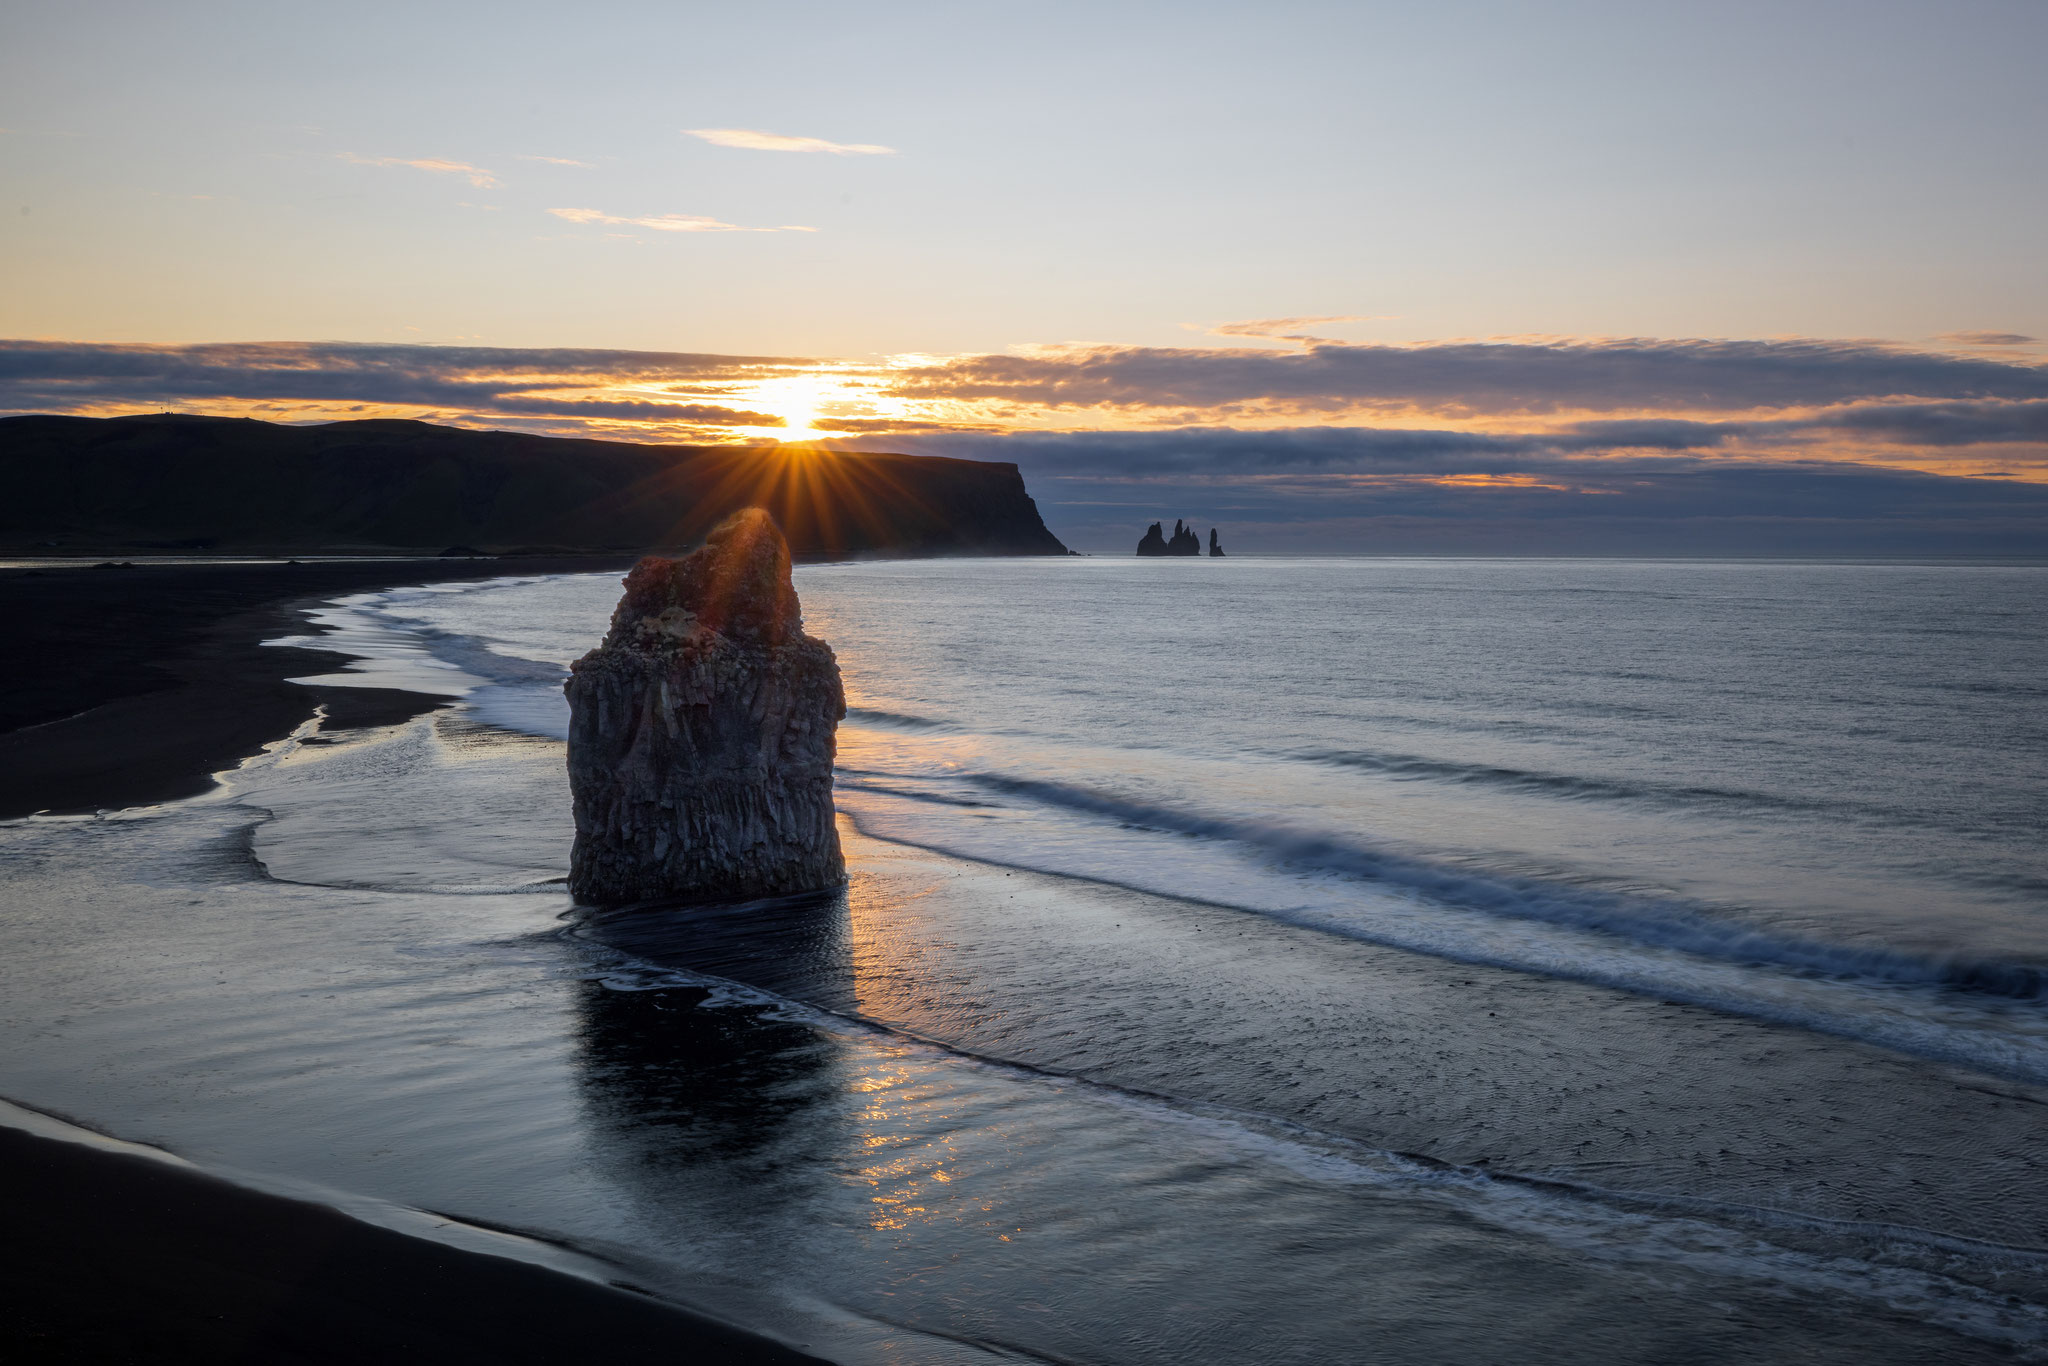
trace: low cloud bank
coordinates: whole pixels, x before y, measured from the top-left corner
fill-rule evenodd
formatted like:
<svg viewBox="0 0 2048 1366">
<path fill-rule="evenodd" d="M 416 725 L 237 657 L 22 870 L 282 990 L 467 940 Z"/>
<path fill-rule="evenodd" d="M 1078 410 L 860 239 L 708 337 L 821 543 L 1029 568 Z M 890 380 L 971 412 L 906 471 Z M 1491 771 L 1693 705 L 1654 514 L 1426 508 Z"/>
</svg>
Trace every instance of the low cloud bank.
<svg viewBox="0 0 2048 1366">
<path fill-rule="evenodd" d="M 801 357 L 757 357 L 566 348 L 532 349 L 331 343 L 266 343 L 166 346 L 0 341 L 0 412 L 100 413 L 169 407 L 207 411 L 244 410 L 280 420 L 359 415 L 350 409 L 409 410 L 428 418 L 514 425 L 536 419 L 550 431 L 573 431 L 577 422 L 649 424 L 632 435 L 639 439 L 690 439 L 696 427 L 781 426 L 780 417 L 703 401 L 717 398 L 721 388 L 802 371 L 816 363 Z"/>
<path fill-rule="evenodd" d="M 1533 471 L 1584 471 L 1627 457 L 1652 457 L 1669 466 L 1675 459 L 1840 462 L 1844 434 L 1875 446 L 2048 446 L 2048 402 L 1854 405 L 1799 420 L 1715 422 L 1678 419 L 1594 420 L 1546 431 L 1500 432 L 1398 427 L 1310 427 L 1256 430 L 1210 427 L 1147 431 L 889 433 L 835 442 L 850 448 L 914 447 L 934 453 L 1013 461 L 1053 474 L 1114 471 L 1126 477 L 1251 475 L 1281 471 L 1409 473 L 1439 475 Z"/>
<path fill-rule="evenodd" d="M 1292 351 L 1095 348 L 862 369 L 813 358 L 583 349 L 287 343 L 166 346 L 0 341 L 0 412 L 109 413 L 174 409 L 300 420 L 398 414 L 448 422 L 630 440 L 764 439 L 788 428 L 777 400 L 794 392 L 835 446 L 1016 462 L 1058 534 L 1076 547 L 1123 554 L 1149 520 L 1188 516 L 1242 550 L 1380 550 L 1425 553 L 1686 553 L 2048 556 L 2048 367 L 2020 355 L 1954 355 L 1844 342 L 1463 343 L 1421 347 L 1314 345 Z M 821 407 L 838 385 L 864 399 Z M 1402 410 L 1377 422 L 1359 404 Z"/>
<path fill-rule="evenodd" d="M 1811 407 L 1893 397 L 2023 400 L 2048 399 L 2048 366 L 2023 360 L 1915 351 L 1869 343 L 1825 341 L 1708 341 L 1635 339 L 1583 342 L 1481 342 L 1402 346 L 1317 342 L 1295 351 L 1206 348 L 1076 347 L 1041 354 L 961 357 L 906 372 L 896 380 L 899 394 L 960 399 L 999 399 L 1051 407 L 1201 409 L 1243 404 L 1284 405 L 1310 412 L 1362 405 L 1428 409 L 1461 416 L 1615 411 L 1730 412 Z"/>
</svg>

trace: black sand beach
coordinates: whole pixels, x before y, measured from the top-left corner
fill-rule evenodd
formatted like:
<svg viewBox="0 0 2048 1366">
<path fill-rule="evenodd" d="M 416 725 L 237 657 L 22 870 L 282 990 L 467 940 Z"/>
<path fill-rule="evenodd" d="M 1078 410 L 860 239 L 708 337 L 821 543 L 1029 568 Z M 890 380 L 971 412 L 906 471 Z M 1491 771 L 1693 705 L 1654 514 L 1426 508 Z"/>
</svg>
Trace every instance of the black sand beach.
<svg viewBox="0 0 2048 1366">
<path fill-rule="evenodd" d="M 0 1356 L 14 1363 L 346 1363 L 414 1361 L 509 1363 L 645 1357 L 703 1363 L 801 1363 L 812 1357 L 635 1294 L 507 1259 L 468 1253 L 365 1224 L 326 1207 L 251 1192 L 195 1172 L 0 1127 L 0 1198 L 8 1212 L 8 1236 L 0 1242 Z"/>
<path fill-rule="evenodd" d="M 395 722 L 438 705 L 420 694 L 377 689 L 305 687 L 285 680 L 336 669 L 342 657 L 320 651 L 262 646 L 261 641 L 308 629 L 294 606 L 393 584 L 628 567 L 632 556 L 560 558 L 371 560 L 0 569 L 0 632 L 17 664 L 0 676 L 0 820 L 43 811 L 63 813 L 127 807 L 193 796 L 211 786 L 211 776 L 290 732 L 322 703 L 336 729 Z"/>
<path fill-rule="evenodd" d="M 13 1362 L 346 1362 L 420 1360 L 503 1363 L 648 1353 L 700 1362 L 795 1362 L 813 1359 L 653 1300 L 510 1260 L 472 1254 L 364 1224 L 328 1208 L 251 1192 L 197 1173 L 0 1127 L 0 1203 L 9 1213 L 0 1252 L 0 1355 Z M 342 657 L 315 650 L 261 647 L 262 640 L 307 629 L 293 606 L 391 584 L 626 567 L 625 557 L 564 560 L 430 560 L 0 569 L 0 627 L 19 661 L 0 684 L 0 818 L 138 805 L 202 793 L 215 773 L 286 734 L 323 703 L 337 727 L 392 723 L 436 706 L 435 699 L 401 691 L 303 687 L 286 678 L 333 669 Z"/>
</svg>

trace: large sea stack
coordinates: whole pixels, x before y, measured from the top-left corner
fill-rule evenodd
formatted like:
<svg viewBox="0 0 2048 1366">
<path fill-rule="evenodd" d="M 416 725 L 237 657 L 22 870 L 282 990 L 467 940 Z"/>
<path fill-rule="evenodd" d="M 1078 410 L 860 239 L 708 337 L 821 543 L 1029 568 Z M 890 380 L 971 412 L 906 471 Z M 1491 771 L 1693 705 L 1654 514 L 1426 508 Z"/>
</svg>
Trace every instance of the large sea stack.
<svg viewBox="0 0 2048 1366">
<path fill-rule="evenodd" d="M 830 646 L 803 633 L 788 547 L 770 514 L 754 507 L 734 514 L 714 529 L 701 549 L 679 560 L 649 556 L 631 570 L 604 643 L 575 663 L 565 689 L 572 710 L 567 753 L 576 826 L 568 888 L 580 902 L 602 904 L 655 899 L 741 899 L 821 889 L 844 881 L 844 866 L 834 822 L 832 779 L 837 723 L 846 714 L 839 672 Z"/>
</svg>

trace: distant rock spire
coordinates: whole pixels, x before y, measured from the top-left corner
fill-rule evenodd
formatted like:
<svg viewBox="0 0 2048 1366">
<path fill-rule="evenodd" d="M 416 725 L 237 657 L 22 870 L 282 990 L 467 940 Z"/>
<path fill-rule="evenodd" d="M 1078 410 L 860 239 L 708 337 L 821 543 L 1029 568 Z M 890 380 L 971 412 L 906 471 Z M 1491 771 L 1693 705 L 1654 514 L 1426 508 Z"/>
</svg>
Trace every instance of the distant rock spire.
<svg viewBox="0 0 2048 1366">
<path fill-rule="evenodd" d="M 1212 527 L 1210 534 L 1208 554 L 1212 557 L 1220 558 L 1226 555 L 1220 545 L 1217 528 Z"/>
<path fill-rule="evenodd" d="M 1200 556 L 1202 552 L 1198 533 L 1178 518 L 1171 539 L 1165 537 L 1161 523 L 1155 521 L 1148 529 L 1138 545 L 1136 553 L 1141 556 Z"/>
</svg>

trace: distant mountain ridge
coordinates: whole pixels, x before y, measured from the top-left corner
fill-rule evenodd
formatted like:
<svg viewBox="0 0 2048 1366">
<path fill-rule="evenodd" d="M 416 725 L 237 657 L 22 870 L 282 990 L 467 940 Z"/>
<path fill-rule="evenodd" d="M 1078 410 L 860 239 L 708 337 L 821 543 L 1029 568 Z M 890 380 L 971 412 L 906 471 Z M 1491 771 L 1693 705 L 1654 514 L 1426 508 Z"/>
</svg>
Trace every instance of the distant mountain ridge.
<svg viewBox="0 0 2048 1366">
<path fill-rule="evenodd" d="M 1065 554 L 1067 548 L 1047 529 L 1015 465 L 945 458 L 784 448 L 647 445 L 461 429 L 407 420 L 368 420 L 295 427 L 256 420 L 165 415 L 100 418 L 37 415 L 0 418 L 0 548 L 17 553 L 411 551 L 640 551 L 688 547 L 740 506 L 762 506 L 775 516 L 798 558 L 813 559 L 866 555 Z"/>
</svg>

